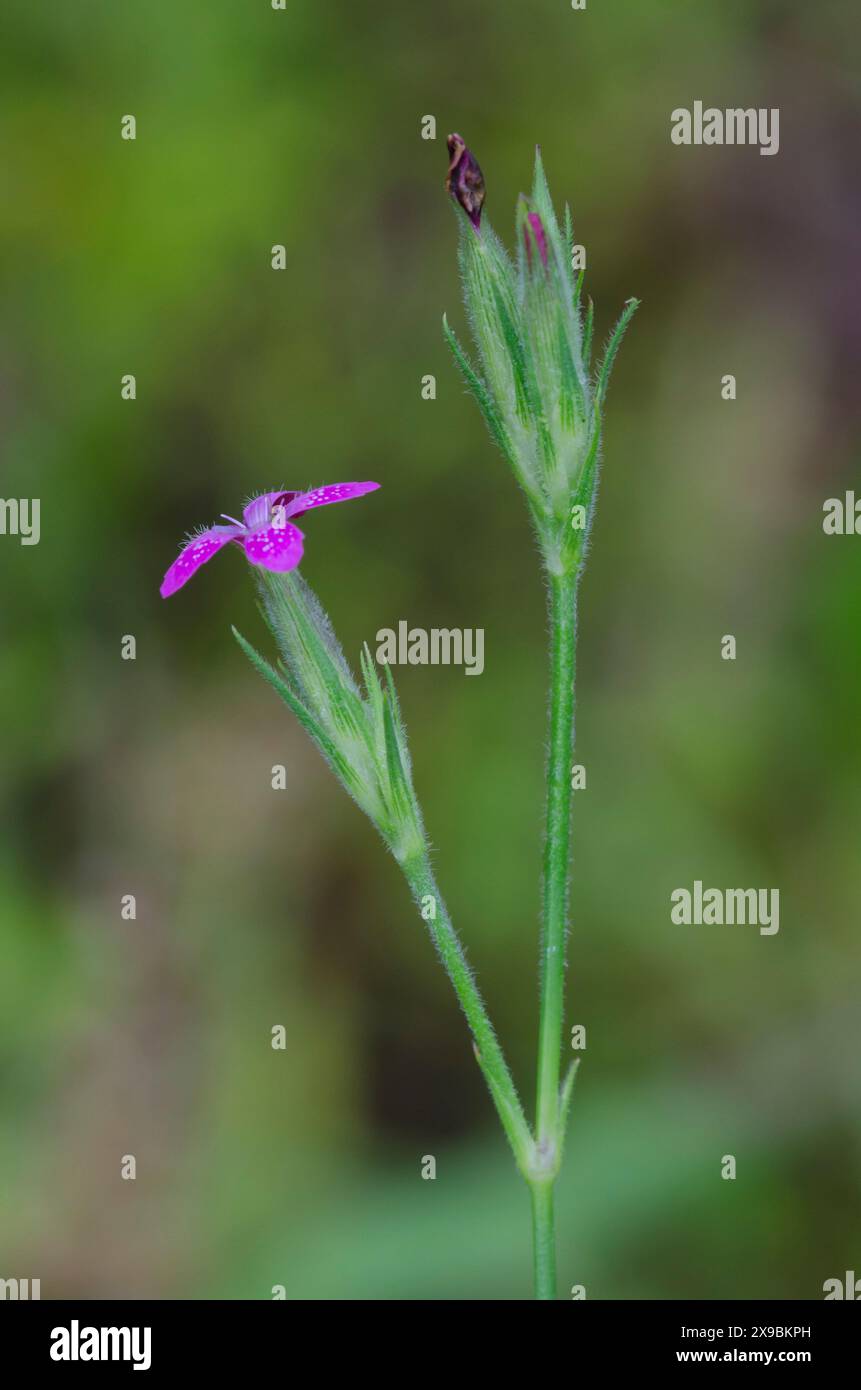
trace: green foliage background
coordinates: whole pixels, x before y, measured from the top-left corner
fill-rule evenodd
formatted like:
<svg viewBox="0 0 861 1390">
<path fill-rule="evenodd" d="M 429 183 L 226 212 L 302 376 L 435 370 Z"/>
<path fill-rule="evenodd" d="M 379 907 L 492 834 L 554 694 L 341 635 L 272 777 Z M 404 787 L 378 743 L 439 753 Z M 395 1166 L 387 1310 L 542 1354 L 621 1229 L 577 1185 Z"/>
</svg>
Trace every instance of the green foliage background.
<svg viewBox="0 0 861 1390">
<path fill-rule="evenodd" d="M 370 477 L 383 485 L 374 497 L 308 516 L 305 575 L 327 605 L 349 656 L 386 625 L 484 627 L 487 670 L 476 680 L 453 668 L 401 668 L 396 674 L 441 882 L 531 1106 L 545 685 L 543 596 L 524 508 L 445 352 L 442 311 L 463 331 L 452 216 L 443 191 L 446 131 L 460 130 L 481 159 L 495 228 L 507 236 L 540 141 L 555 198 L 571 201 L 603 337 L 629 294 L 643 299 L 611 384 L 599 513 L 582 598 L 578 747 L 589 781 L 577 804 L 569 1019 L 588 1028 L 560 1197 L 560 1280 L 601 1298 L 821 1298 L 823 1280 L 859 1266 L 859 902 L 861 541 L 822 535 L 822 501 L 857 484 L 857 164 L 849 146 L 859 95 L 845 57 L 859 33 L 851 6 L 798 0 L 616 0 L 575 14 L 565 0 L 375 0 L 375 4 L 218 0 L 45 6 L 6 0 L 0 36 L 2 159 L 0 382 L 3 497 L 41 497 L 41 544 L 0 537 L 2 812 L 0 855 L 0 1277 L 41 1277 L 43 1296 L 264 1297 L 280 1282 L 291 1298 L 498 1298 L 529 1294 L 528 1201 L 500 1135 L 451 992 L 416 921 L 394 863 L 229 636 L 231 623 L 266 648 L 243 558 L 231 549 L 166 605 L 157 587 L 183 533 L 262 489 Z M 669 112 L 694 102 L 780 108 L 781 152 L 672 146 Z M 673 927 L 668 894 L 693 883 L 780 888 L 782 929 Z M 137 922 L 119 920 L 122 894 L 137 894 Z M 288 791 L 270 790 L 272 763 L 287 765 Z M 719 660 L 722 634 L 736 634 L 738 660 Z M 270 270 L 270 246 L 287 245 L 287 271 Z M 737 374 L 738 400 L 720 400 L 723 373 Z M 137 661 L 119 660 L 123 634 L 137 636 Z M 137 116 L 137 142 L 119 139 L 124 113 Z M 720 1180 L 723 1154 L 737 1156 L 738 1180 Z M 137 1156 L 137 1181 L 120 1180 L 122 1155 Z M 125 372 L 137 375 L 137 401 L 119 398 Z M 437 401 L 420 399 L 423 374 L 436 374 Z M 438 119 L 436 142 L 419 138 L 423 114 Z M 268 1046 L 275 1023 L 287 1027 L 286 1053 Z M 420 1180 L 424 1154 L 437 1156 L 437 1181 Z"/>
</svg>

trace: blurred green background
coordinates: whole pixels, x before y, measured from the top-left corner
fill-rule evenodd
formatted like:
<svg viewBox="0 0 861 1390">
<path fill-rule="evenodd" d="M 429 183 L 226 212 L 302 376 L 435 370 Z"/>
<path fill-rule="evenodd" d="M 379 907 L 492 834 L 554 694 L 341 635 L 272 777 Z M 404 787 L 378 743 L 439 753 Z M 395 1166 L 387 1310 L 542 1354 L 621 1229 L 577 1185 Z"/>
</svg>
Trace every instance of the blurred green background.
<svg viewBox="0 0 861 1390">
<path fill-rule="evenodd" d="M 821 1298 L 823 1281 L 859 1264 L 859 916 L 861 540 L 822 535 L 822 501 L 857 484 L 857 80 L 845 63 L 860 23 L 846 3 L 619 0 L 574 13 L 566 0 L 332 1 L 221 0 L 44 6 L 5 0 L 0 48 L 2 157 L 0 384 L 3 496 L 42 498 L 41 544 L 0 537 L 3 833 L 0 866 L 0 1277 L 41 1277 L 43 1296 L 267 1298 L 276 1283 L 292 1298 L 508 1298 L 530 1294 L 529 1208 L 471 1054 L 464 1023 L 392 860 L 229 635 L 232 622 L 268 651 L 243 559 L 231 548 L 166 605 L 157 587 L 183 533 L 266 488 L 374 477 L 378 495 L 306 517 L 305 575 L 327 605 L 349 657 L 386 625 L 484 627 L 486 672 L 412 666 L 396 672 L 440 880 L 531 1109 L 545 701 L 543 594 L 523 505 L 450 361 L 440 332 L 443 309 L 463 332 L 453 218 L 443 191 L 447 130 L 461 130 L 484 166 L 492 223 L 507 238 L 540 141 L 556 200 L 571 202 L 603 338 L 629 294 L 643 299 L 611 383 L 600 506 L 582 597 L 578 746 L 589 784 L 577 797 L 568 1021 L 588 1028 L 559 1200 L 561 1294 L 582 1282 L 590 1298 Z M 695 102 L 780 108 L 781 152 L 672 146 L 669 112 Z M 781 931 L 671 925 L 669 893 L 693 883 L 780 888 Z M 737 636 L 738 660 L 720 660 L 722 634 Z M 270 789 L 274 762 L 287 765 L 288 790 Z M 724 373 L 737 374 L 738 400 L 720 399 Z M 137 141 L 119 139 L 123 114 L 137 116 Z M 124 893 L 137 895 L 137 921 L 120 920 Z M 137 400 L 120 399 L 122 374 L 136 374 Z M 120 660 L 122 635 L 136 635 L 137 661 Z M 272 244 L 287 246 L 287 270 L 270 269 Z M 723 1154 L 737 1156 L 737 1181 L 720 1179 Z M 121 1180 L 122 1155 L 136 1155 L 137 1181 Z M 420 399 L 423 374 L 437 376 L 437 400 Z M 437 141 L 419 138 L 423 115 L 437 117 Z M 422 1155 L 437 1157 L 437 1180 L 421 1180 Z M 287 1051 L 269 1046 L 277 1023 L 287 1027 Z"/>
</svg>

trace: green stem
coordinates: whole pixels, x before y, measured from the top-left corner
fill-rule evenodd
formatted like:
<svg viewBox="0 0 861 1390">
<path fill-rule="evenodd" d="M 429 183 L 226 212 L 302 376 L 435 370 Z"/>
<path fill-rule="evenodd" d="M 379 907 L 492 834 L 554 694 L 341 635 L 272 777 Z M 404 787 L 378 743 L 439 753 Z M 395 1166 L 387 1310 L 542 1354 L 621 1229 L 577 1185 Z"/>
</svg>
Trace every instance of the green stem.
<svg viewBox="0 0 861 1390">
<path fill-rule="evenodd" d="M 543 923 L 540 965 L 540 1010 L 537 1081 L 536 1138 L 538 1155 L 547 1172 L 549 1194 L 538 1203 L 534 1193 L 533 1204 L 536 1280 L 541 1260 L 541 1297 L 555 1297 L 555 1258 L 552 1217 L 552 1185 L 558 1168 L 563 1136 L 560 1132 L 560 1071 L 564 1009 L 565 953 L 571 846 L 571 773 L 574 745 L 574 729 L 577 572 L 548 578 L 551 637 L 550 703 L 546 822 L 543 870 Z"/>
<path fill-rule="evenodd" d="M 560 1071 L 564 1009 L 565 950 L 570 862 L 571 772 L 574 743 L 574 703 L 577 572 L 550 577 L 551 664 L 549 753 L 547 768 L 547 811 L 543 882 L 543 926 L 541 952 L 541 1000 L 539 1032 L 536 1137 L 531 1134 L 509 1069 L 434 877 L 426 847 L 401 860 L 401 866 L 464 1011 L 473 1036 L 477 1056 L 507 1136 L 530 1191 L 533 1228 L 535 1293 L 538 1300 L 556 1299 L 556 1262 L 554 1212 L 554 1184 L 561 1156 L 563 1115 L 570 1097 L 571 1072 L 565 1097 L 560 1096 Z"/>
<path fill-rule="evenodd" d="M 435 880 L 427 851 L 422 850 L 401 861 L 401 866 L 448 975 L 457 994 L 473 1036 L 476 1055 L 521 1171 L 526 1175 L 533 1159 L 534 1143 L 514 1083 L 457 935 Z"/>
<path fill-rule="evenodd" d="M 547 772 L 547 799 L 543 875 L 543 928 L 541 950 L 541 1003 L 539 1038 L 536 1130 L 539 1146 L 552 1144 L 557 1140 L 566 935 L 571 836 L 571 772 L 574 743 L 576 575 L 550 578 L 551 666 L 549 744 Z"/>
<path fill-rule="evenodd" d="M 556 1268 L 553 1181 L 530 1183 L 530 1191 L 532 1206 L 535 1298 L 539 1300 L 556 1300 Z"/>
</svg>

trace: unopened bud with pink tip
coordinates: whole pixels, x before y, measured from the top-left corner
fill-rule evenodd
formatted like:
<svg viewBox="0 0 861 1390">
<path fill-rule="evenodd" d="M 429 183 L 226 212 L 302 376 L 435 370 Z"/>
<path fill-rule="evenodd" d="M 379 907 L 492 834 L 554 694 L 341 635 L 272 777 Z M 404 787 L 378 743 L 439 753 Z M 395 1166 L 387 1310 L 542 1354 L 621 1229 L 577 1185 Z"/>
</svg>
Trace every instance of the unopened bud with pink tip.
<svg viewBox="0 0 861 1390">
<path fill-rule="evenodd" d="M 468 390 L 474 395 L 493 439 L 511 465 L 528 498 L 533 519 L 537 521 L 548 572 L 557 576 L 578 567 L 585 551 L 586 529 L 572 527 L 572 507 L 592 518 L 605 398 L 610 370 L 637 301 L 628 301 L 596 372 L 592 364 L 593 315 L 591 305 L 584 316 L 581 306 L 581 280 L 573 262 L 573 228 L 568 208 L 560 220 L 553 205 L 538 148 L 531 192 L 519 196 L 516 212 L 516 258 L 509 256 L 487 219 L 479 226 L 484 183 L 476 162 L 459 134 L 447 141 L 451 160 L 447 187 L 468 217 L 459 217 L 459 260 L 465 299 L 479 360 L 472 362 L 445 318 L 444 331 Z"/>
<path fill-rule="evenodd" d="M 526 220 L 529 227 L 524 229 L 524 239 L 528 261 L 531 265 L 532 259 L 533 241 L 538 250 L 542 265 L 546 268 L 548 263 L 547 239 L 540 215 L 534 212 L 528 212 Z"/>
</svg>

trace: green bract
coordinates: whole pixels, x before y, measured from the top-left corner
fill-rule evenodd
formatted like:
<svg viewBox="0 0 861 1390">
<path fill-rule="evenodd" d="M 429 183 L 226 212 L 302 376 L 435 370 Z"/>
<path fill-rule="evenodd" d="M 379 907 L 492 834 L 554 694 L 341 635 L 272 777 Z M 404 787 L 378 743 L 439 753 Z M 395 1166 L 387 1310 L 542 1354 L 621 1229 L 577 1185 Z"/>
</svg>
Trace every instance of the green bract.
<svg viewBox="0 0 861 1390">
<path fill-rule="evenodd" d="M 381 683 L 367 646 L 361 656 L 365 691 L 358 686 L 322 605 L 297 570 L 279 574 L 260 569 L 255 573 L 261 597 L 261 610 L 282 655 L 275 670 L 234 627 L 234 635 L 253 665 L 272 685 L 309 734 L 340 781 L 378 829 L 396 857 L 402 862 L 425 846 L 421 817 L 413 788 L 408 745 L 390 668 L 384 667 L 385 684 Z"/>
<path fill-rule="evenodd" d="M 485 218 L 478 228 L 455 202 L 460 228 L 459 256 L 466 305 L 480 364 L 475 368 L 444 317 L 444 331 L 467 386 L 475 397 L 494 440 L 508 460 L 527 497 L 549 573 L 562 575 L 578 568 L 591 520 L 601 438 L 602 410 L 611 364 L 638 301 L 629 299 L 596 373 L 591 374 L 592 304 L 584 314 L 581 305 L 582 276 L 573 271 L 571 214 L 566 206 L 564 231 L 560 228 L 549 193 L 540 154 L 537 150 L 531 199 L 520 199 L 517 214 L 517 262 L 512 260 Z"/>
</svg>

